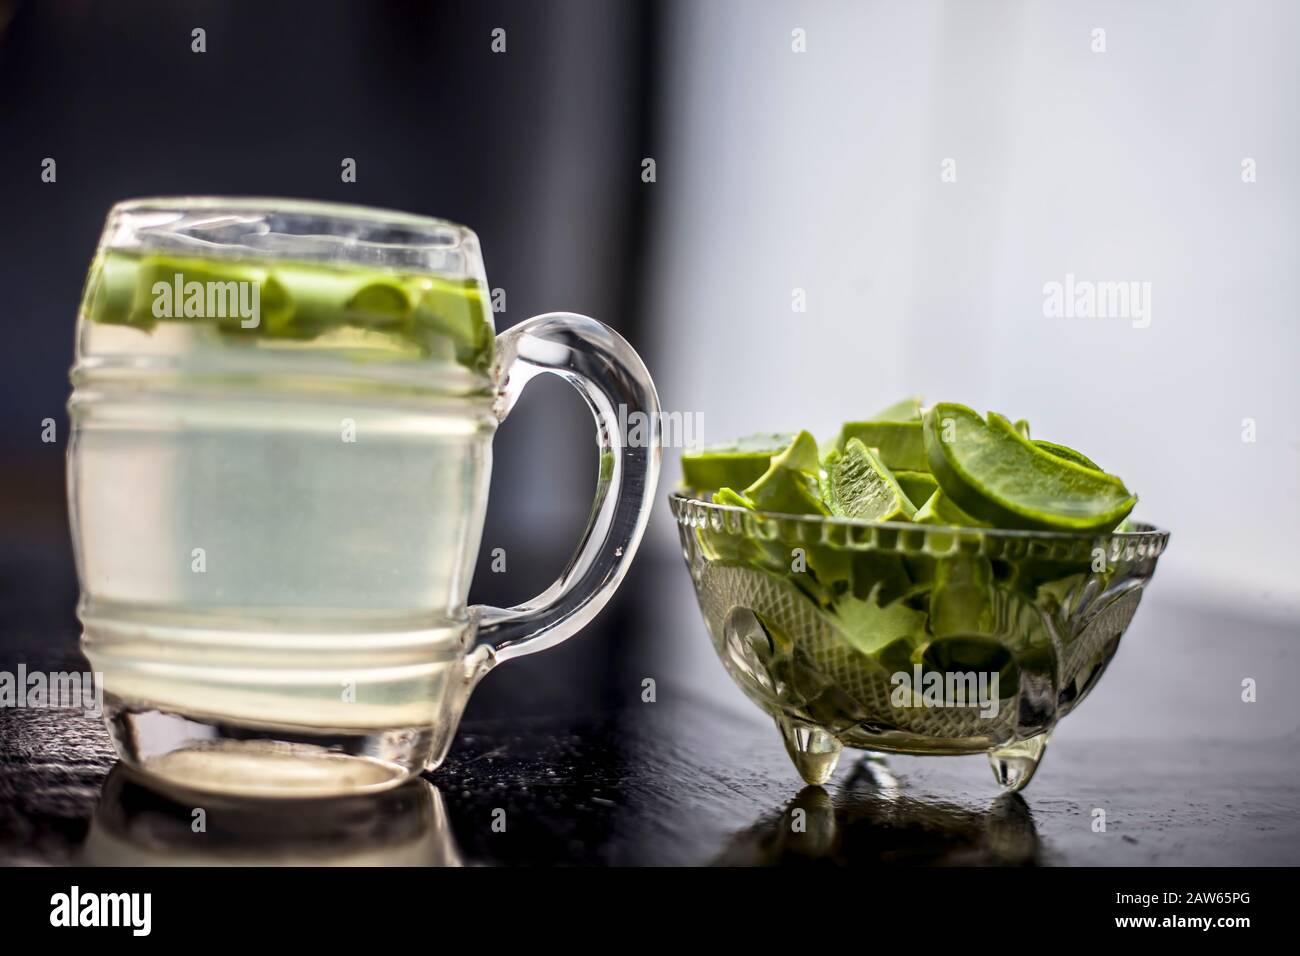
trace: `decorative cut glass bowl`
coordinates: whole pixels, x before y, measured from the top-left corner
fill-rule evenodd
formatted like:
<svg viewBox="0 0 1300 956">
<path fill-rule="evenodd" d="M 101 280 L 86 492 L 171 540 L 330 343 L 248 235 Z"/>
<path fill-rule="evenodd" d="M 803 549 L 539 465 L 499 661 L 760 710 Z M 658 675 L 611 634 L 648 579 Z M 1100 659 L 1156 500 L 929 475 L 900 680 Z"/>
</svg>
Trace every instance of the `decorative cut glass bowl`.
<svg viewBox="0 0 1300 956">
<path fill-rule="evenodd" d="M 1029 784 L 1055 725 L 1087 696 L 1111 661 L 1170 535 L 1150 525 L 1130 523 L 1125 531 L 1099 534 L 1002 530 L 775 514 L 710 503 L 679 492 L 669 495 L 689 570 L 711 640 L 729 674 L 752 701 L 774 718 L 792 760 L 805 782 L 821 785 L 831 777 L 843 748 L 922 755 L 988 754 L 997 783 L 1013 792 Z"/>
</svg>

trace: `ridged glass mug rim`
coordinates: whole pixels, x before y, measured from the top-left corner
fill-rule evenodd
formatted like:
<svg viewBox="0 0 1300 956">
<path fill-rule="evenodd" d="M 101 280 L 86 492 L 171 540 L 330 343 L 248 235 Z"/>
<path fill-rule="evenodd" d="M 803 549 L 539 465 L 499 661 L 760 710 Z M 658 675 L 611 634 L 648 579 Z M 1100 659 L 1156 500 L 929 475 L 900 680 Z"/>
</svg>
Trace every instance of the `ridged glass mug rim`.
<svg viewBox="0 0 1300 956">
<path fill-rule="evenodd" d="M 161 196 L 124 200 L 110 207 L 97 251 L 159 252 L 205 258 L 312 261 L 398 272 L 411 272 L 486 284 L 481 249 L 475 231 L 449 220 L 386 209 L 325 201 L 267 197 Z"/>
<path fill-rule="evenodd" d="M 477 247 L 478 237 L 472 229 L 449 219 L 360 204 L 286 197 L 252 196 L 225 196 L 188 194 L 169 196 L 159 195 L 133 198 L 115 202 L 108 212 L 104 238 L 108 244 L 112 224 L 127 215 L 151 212 L 164 213 L 209 212 L 227 211 L 246 214 L 260 213 L 271 214 L 279 213 L 303 216 L 313 216 L 338 223 L 366 223 L 376 225 L 400 226 L 424 232 L 428 239 L 427 245 L 443 247 L 471 242 Z M 401 244 L 417 248 L 417 243 Z"/>
</svg>

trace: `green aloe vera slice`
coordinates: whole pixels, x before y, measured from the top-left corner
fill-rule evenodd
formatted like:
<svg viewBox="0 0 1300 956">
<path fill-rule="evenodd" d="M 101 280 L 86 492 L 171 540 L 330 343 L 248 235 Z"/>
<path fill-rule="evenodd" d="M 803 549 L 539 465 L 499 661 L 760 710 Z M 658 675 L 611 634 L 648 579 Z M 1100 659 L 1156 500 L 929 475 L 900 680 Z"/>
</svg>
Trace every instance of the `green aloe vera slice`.
<svg viewBox="0 0 1300 956">
<path fill-rule="evenodd" d="M 760 539 L 700 529 L 701 540 L 706 544 L 706 554 L 748 560 L 765 567 L 794 574 L 800 584 L 816 592 L 828 587 L 847 591 L 852 585 L 854 574 L 854 553 L 811 542 L 794 545 L 786 541 Z M 756 510 L 755 502 L 745 495 L 725 487 L 712 494 L 712 501 L 717 504 Z M 801 562 L 803 571 L 811 571 L 815 582 L 805 574 L 795 572 Z M 796 546 L 802 557 L 796 554 Z"/>
<path fill-rule="evenodd" d="M 411 335 L 424 348 L 432 350 L 438 341 L 450 341 L 454 346 L 456 361 L 461 365 L 484 372 L 490 370 L 495 341 L 493 330 L 483 318 L 490 310 L 482 299 L 482 291 L 476 283 L 459 284 L 435 278 L 420 287 L 411 312 Z M 375 293 L 374 286 L 362 291 Z"/>
<path fill-rule="evenodd" d="M 957 555 L 936 561 L 935 576 L 930 597 L 930 630 L 937 637 L 960 635 L 993 633 L 995 624 L 992 566 L 988 559 L 980 556 Z"/>
<path fill-rule="evenodd" d="M 757 509 L 786 514 L 831 514 L 819 495 L 820 468 L 816 441 L 808 431 L 801 431 L 782 452 L 772 457 L 766 471 L 744 490 L 743 494 Z"/>
<path fill-rule="evenodd" d="M 771 563 L 771 558 L 763 542 L 740 533 L 703 527 L 696 529 L 696 533 L 705 554 L 711 561 L 728 560 L 762 566 Z M 712 501 L 717 504 L 753 510 L 753 503 L 730 488 L 722 488 L 712 494 Z"/>
<path fill-rule="evenodd" d="M 1041 529 L 1081 532 L 1112 529 L 1131 511 L 1137 500 L 1117 477 L 1059 458 L 1028 441 L 1000 416 L 991 415 L 988 423 L 969 407 L 943 402 L 931 408 L 924 417 L 924 440 L 929 463 L 942 491 L 966 512 L 997 527 Z"/>
<path fill-rule="evenodd" d="M 959 507 L 938 488 L 934 493 L 914 515 L 913 521 L 920 524 L 965 527 L 989 527 L 987 523 L 973 517 Z"/>
<path fill-rule="evenodd" d="M 853 596 L 862 600 L 870 598 L 882 604 L 891 603 L 902 598 L 913 588 L 914 582 L 909 574 L 903 556 L 892 552 L 871 550 L 852 552 L 851 557 L 851 588 Z"/>
<path fill-rule="evenodd" d="M 831 513 L 836 516 L 875 521 L 910 520 L 916 510 L 889 470 L 865 444 L 855 438 L 849 440 L 842 452 L 833 452 L 826 463 L 825 501 Z"/>
<path fill-rule="evenodd" d="M 752 501 L 728 487 L 723 487 L 713 494 L 712 499 L 714 503 L 726 506 L 741 507 L 752 511 L 755 507 Z"/>
<path fill-rule="evenodd" d="M 904 470 L 918 472 L 929 472 L 929 467 L 922 434 L 922 420 L 919 398 L 909 398 L 893 404 L 865 421 L 844 422 L 833 447 L 841 452 L 850 440 L 856 438 L 868 447 L 876 449 L 880 460 L 892 471 Z"/>
<path fill-rule="evenodd" d="M 1057 457 L 1096 471 L 1105 471 L 1081 453 L 1069 447 L 1048 441 L 1031 439 L 1026 421 L 1022 419 L 1012 424 L 1006 417 L 994 412 L 989 412 L 987 417 L 990 424 L 1005 431 L 1012 430 L 1039 448 Z"/>
<path fill-rule="evenodd" d="M 920 647 L 928 637 L 925 633 L 926 615 L 900 602 L 886 603 L 878 600 L 878 595 L 874 593 L 868 599 L 844 598 L 838 600 L 832 613 L 849 644 L 861 653 L 871 656 L 876 656 L 895 641 L 903 640 L 912 649 Z"/>
<path fill-rule="evenodd" d="M 112 251 L 99 254 L 91 268 L 82 307 L 85 318 L 94 323 L 130 326 L 148 334 L 161 322 L 207 323 L 236 340 L 285 342 L 304 341 L 365 353 L 387 352 L 392 357 L 446 358 L 480 374 L 491 370 L 495 339 L 478 283 L 415 273 L 395 273 L 376 269 L 267 258 L 251 261 L 194 256 Z M 208 303 L 229 300 L 205 299 L 204 307 L 186 314 L 183 302 L 172 302 L 171 315 L 155 316 L 158 282 L 174 290 L 178 275 L 183 291 L 198 282 L 206 293 L 237 291 L 235 284 L 246 283 L 256 288 L 259 309 L 258 324 L 246 327 L 238 313 L 222 315 Z"/>
<path fill-rule="evenodd" d="M 925 472 L 930 470 L 925 452 L 921 421 L 909 422 L 848 422 L 843 425 L 835 447 L 841 451 L 849 441 L 856 439 L 868 447 L 877 449 L 881 461 L 892 470 L 901 470 Z"/>
<path fill-rule="evenodd" d="M 926 472 L 900 470 L 894 472 L 894 477 L 912 504 L 918 509 L 928 501 L 938 487 L 937 483 L 933 476 Z"/>
<path fill-rule="evenodd" d="M 921 401 L 920 397 L 908 397 L 893 404 L 870 417 L 867 421 L 878 422 L 903 422 L 914 421 L 918 422 L 922 420 Z"/>
<path fill-rule="evenodd" d="M 1105 471 L 1085 455 L 1069 447 L 1043 440 L 1033 440 L 1033 444 L 1039 448 L 1057 457 L 1096 471 L 1103 472 Z"/>
<path fill-rule="evenodd" d="M 684 485 L 703 491 L 724 488 L 745 488 L 762 476 L 770 466 L 772 457 L 779 454 L 790 445 L 795 436 L 791 434 L 756 434 L 729 443 L 713 445 L 684 452 L 681 459 Z"/>
</svg>

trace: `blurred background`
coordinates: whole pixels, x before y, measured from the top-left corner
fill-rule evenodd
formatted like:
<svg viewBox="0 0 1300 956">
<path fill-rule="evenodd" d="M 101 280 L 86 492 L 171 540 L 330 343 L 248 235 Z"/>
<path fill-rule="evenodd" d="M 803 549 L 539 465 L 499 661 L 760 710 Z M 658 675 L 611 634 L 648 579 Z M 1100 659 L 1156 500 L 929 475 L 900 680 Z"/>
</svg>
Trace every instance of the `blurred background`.
<svg viewBox="0 0 1300 956">
<path fill-rule="evenodd" d="M 466 223 L 480 234 L 491 286 L 506 290 L 498 331 L 536 313 L 565 309 L 598 316 L 640 345 L 646 317 L 640 288 L 647 255 L 640 163 L 649 134 L 655 15 L 639 4 L 578 3 L 226 2 L 112 4 L 83 2 L 7 3 L 0 0 L 0 276 L 5 289 L 5 343 L 0 349 L 1 522 L 8 575 L 0 572 L 0 631 L 19 632 L 59 611 L 75 644 L 75 586 L 66 526 L 63 470 L 74 321 L 84 275 L 110 205 L 133 196 L 203 194 L 308 197 L 411 211 Z M 472 600 L 508 606 L 538 594 L 559 574 L 585 523 L 595 485 L 596 447 L 590 416 L 578 395 L 558 379 L 544 375 L 498 433 L 489 518 Z M 618 640 L 596 640 L 535 659 L 542 667 L 505 678 L 504 696 L 527 695 L 547 707 L 597 707 L 615 691 L 608 676 L 625 653 Z M 42 561 L 48 584 L 35 595 L 18 572 Z M 489 573 L 491 551 L 506 549 L 508 574 Z M 41 421 L 56 418 L 60 442 L 41 443 Z M 341 183 L 342 157 L 357 161 L 357 182 Z M 57 182 L 40 180 L 45 156 L 57 160 Z M 206 53 L 192 53 L 192 29 L 206 30 Z M 505 29 L 505 53 L 492 53 L 492 30 Z M 615 630 L 628 610 L 619 603 L 604 623 Z"/>
<path fill-rule="evenodd" d="M 1065 734 L 1124 735 L 1138 722 L 1159 733 L 1238 737 L 1300 733 L 1297 650 L 1300 435 L 1300 302 L 1299 7 L 1289 2 L 1032 3 L 1028 2 L 439 2 L 0 2 L 0 261 L 4 332 L 0 358 L 0 635 L 76 645 L 75 594 L 63 499 L 64 407 L 80 284 L 109 206 L 126 197 L 191 193 L 319 198 L 408 210 L 464 222 L 481 235 L 490 285 L 508 293 L 498 330 L 540 311 L 586 312 L 616 327 L 647 359 L 666 410 L 702 416 L 704 441 L 801 426 L 823 434 L 911 393 L 1029 418 L 1036 434 L 1085 450 L 1141 495 L 1137 516 L 1173 529 L 1173 541 L 1112 674 Z M 637 698 L 642 675 L 661 674 L 661 694 L 695 692 L 750 713 L 712 654 L 679 558 L 672 519 L 661 503 L 631 576 L 609 610 L 580 639 L 492 675 L 469 714 L 592 709 Z M 506 605 L 540 592 L 560 570 L 585 521 L 597 463 L 588 412 L 559 380 L 536 382 L 498 436 L 489 516 L 472 599 Z M 1044 285 L 1080 281 L 1150 283 L 1144 317 L 1063 318 L 1044 315 Z M 1241 707 L 1236 689 L 1247 675 L 1265 687 L 1255 708 Z M 664 491 L 679 480 L 676 448 L 665 450 Z M 509 553 L 509 574 L 487 573 L 492 547 Z M 358 182 L 340 183 L 341 157 L 357 158 Z M 40 442 L 45 417 L 59 421 L 59 443 Z M 191 53 L 192 28 L 206 29 L 207 53 Z M 57 183 L 41 182 L 43 158 L 57 159 Z M 506 52 L 491 51 L 493 29 L 506 30 Z"/>
</svg>

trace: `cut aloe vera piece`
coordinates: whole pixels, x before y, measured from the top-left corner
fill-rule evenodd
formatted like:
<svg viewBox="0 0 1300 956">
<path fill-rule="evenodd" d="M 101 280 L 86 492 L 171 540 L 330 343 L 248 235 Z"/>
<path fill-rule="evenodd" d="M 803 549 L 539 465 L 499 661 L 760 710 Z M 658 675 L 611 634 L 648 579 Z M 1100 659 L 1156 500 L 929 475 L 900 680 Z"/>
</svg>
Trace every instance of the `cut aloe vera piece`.
<svg viewBox="0 0 1300 956">
<path fill-rule="evenodd" d="M 801 431 L 783 452 L 772 457 L 768 468 L 757 480 L 744 489 L 743 495 L 761 510 L 787 514 L 814 514 L 827 515 L 831 512 L 822 502 L 819 492 L 820 467 L 815 439 L 806 431 Z"/>
<path fill-rule="evenodd" d="M 727 623 L 738 609 L 750 609 L 759 620 L 775 651 L 793 656 L 780 676 L 794 696 L 816 697 L 829 686 L 852 695 L 867 695 L 888 679 L 871 656 L 854 653 L 839 618 L 806 595 L 789 577 L 741 563 L 709 562 L 701 572 L 699 594 L 701 607 L 716 642 L 727 634 Z M 810 661 L 811 669 L 799 661 Z"/>
<path fill-rule="evenodd" d="M 1131 511 L 1137 500 L 1118 478 L 1060 458 L 1023 439 L 1011 425 L 984 421 L 976 412 L 963 405 L 940 403 L 924 414 L 924 439 L 930 465 L 942 491 L 966 512 L 997 527 L 1041 529 L 1084 532 L 1111 529 Z"/>
<path fill-rule="evenodd" d="M 683 482 L 688 487 L 700 490 L 711 490 L 725 487 L 744 488 L 753 483 L 767 471 L 772 457 L 779 454 L 790 445 L 795 436 L 791 434 L 756 434 L 728 443 L 709 446 L 684 452 L 681 459 Z"/>
<path fill-rule="evenodd" d="M 86 317 L 93 322 L 130 325 L 149 332 L 161 321 L 210 321 L 215 324 L 239 326 L 240 282 L 256 286 L 260 299 L 266 299 L 267 272 L 262 268 L 193 257 L 137 256 L 109 252 L 103 254 L 93 263 L 83 306 Z M 244 298 L 251 305 L 250 292 L 244 291 Z"/>
<path fill-rule="evenodd" d="M 268 258 L 251 262 L 208 257 L 112 251 L 100 255 L 92 266 L 83 303 L 83 313 L 90 322 L 129 325 L 148 333 L 161 321 L 206 322 L 234 339 L 312 341 L 343 354 L 446 358 L 482 373 L 491 367 L 495 338 L 477 283 L 421 274 L 401 274 L 372 269 Z M 162 292 L 159 282 L 174 291 L 178 275 L 184 298 L 173 302 L 170 316 L 153 314 Z M 251 291 L 257 293 L 258 323 L 250 326 L 237 305 L 251 305 Z M 193 309 L 189 291 L 195 282 L 202 288 L 203 307 Z"/>
<path fill-rule="evenodd" d="M 305 265 L 285 263 L 275 265 L 271 278 L 271 292 L 280 316 L 268 324 L 263 334 L 274 337 L 312 339 L 330 329 L 349 324 L 367 328 L 386 328 L 404 334 L 408 331 L 412 305 L 409 295 L 396 281 L 359 274 L 332 272 Z"/>
<path fill-rule="evenodd" d="M 1057 457 L 1104 473 L 1102 469 L 1084 455 L 1066 446 L 1043 440 L 1030 439 L 1027 422 L 1021 420 L 1012 424 L 1006 417 L 994 412 L 989 412 L 987 416 L 989 424 L 1004 431 L 1013 431 L 1039 448 Z"/>
<path fill-rule="evenodd" d="M 921 397 L 909 397 L 893 404 L 870 417 L 867 421 L 878 422 L 893 422 L 922 421 Z"/>
<path fill-rule="evenodd" d="M 917 652 L 917 646 L 910 636 L 898 638 L 874 651 L 875 659 L 888 674 L 912 673 L 913 659 Z"/>
<path fill-rule="evenodd" d="M 820 543 L 810 543 L 800 546 L 805 556 L 807 566 L 812 572 L 818 583 L 828 589 L 827 593 L 836 592 L 847 592 L 852 587 L 854 553 L 848 550 L 836 548 Z M 794 557 L 793 549 L 787 546 L 784 556 L 788 566 L 792 566 Z"/>
<path fill-rule="evenodd" d="M 916 508 L 920 508 L 931 496 L 937 489 L 938 485 L 933 476 L 926 472 L 900 470 L 894 472 L 894 477 L 910 501 Z"/>
<path fill-rule="evenodd" d="M 904 422 L 848 422 L 843 425 L 836 443 L 837 450 L 843 450 L 851 440 L 858 440 L 868 447 L 876 449 L 882 462 L 890 469 L 925 472 L 930 470 L 925 451 L 922 430 L 922 424 L 920 420 Z"/>
<path fill-rule="evenodd" d="M 837 602 L 832 612 L 848 643 L 861 653 L 873 656 L 900 639 L 913 648 L 919 647 L 926 639 L 925 629 L 926 615 L 899 602 L 881 604 L 873 594 L 866 600 L 845 597 Z"/>
<path fill-rule="evenodd" d="M 1105 471 L 1085 455 L 1069 447 L 1043 440 L 1033 440 L 1033 444 L 1039 448 L 1057 457 L 1096 471 L 1103 472 Z"/>
<path fill-rule="evenodd" d="M 894 404 L 865 420 L 844 423 L 834 443 L 834 449 L 842 451 L 851 439 L 856 438 L 868 447 L 876 449 L 880 459 L 889 469 L 922 472 L 929 471 L 922 433 L 922 418 L 919 398 L 908 398 Z"/>
<path fill-rule="evenodd" d="M 842 517 L 874 521 L 910 520 L 915 508 L 889 470 L 867 446 L 857 439 L 850 439 L 842 452 L 834 453 L 827 459 L 826 502 L 831 514 Z"/>
<path fill-rule="evenodd" d="M 713 494 L 712 499 L 714 503 L 726 506 L 741 507 L 752 511 L 755 507 L 752 501 L 728 487 L 723 487 Z"/>
<path fill-rule="evenodd" d="M 491 367 L 495 351 L 495 335 L 485 316 L 491 313 L 482 299 L 482 291 L 478 284 L 470 282 L 459 283 L 434 277 L 421 281 L 418 290 L 418 297 L 411 316 L 411 334 L 428 348 L 431 341 L 449 340 L 454 344 L 457 361 L 463 366 L 486 373 Z"/>
<path fill-rule="evenodd" d="M 817 543 L 792 544 L 784 541 L 762 539 L 700 529 L 701 539 L 706 545 L 706 552 L 712 557 L 724 557 L 748 560 L 764 567 L 791 574 L 799 586 L 824 597 L 830 593 L 829 589 L 845 591 L 852 585 L 854 553 Z M 755 510 L 755 503 L 748 497 L 729 488 L 723 488 L 712 494 L 712 501 L 717 504 Z"/>
<path fill-rule="evenodd" d="M 97 258 L 92 264 L 82 302 L 82 311 L 86 318 L 97 323 L 134 326 L 149 332 L 158 322 L 149 308 L 135 308 L 139 276 L 136 260 L 120 256 L 105 255 Z"/>
<path fill-rule="evenodd" d="M 960 508 L 938 488 L 916 513 L 913 518 L 916 523 L 923 524 L 963 527 L 988 527 L 988 524 L 973 517 Z"/>
<path fill-rule="evenodd" d="M 995 621 L 994 593 L 994 577 L 990 561 L 982 556 L 957 555 L 937 560 L 935 568 L 935 575 L 930 597 L 930 630 L 937 637 L 994 633 Z"/>
<path fill-rule="evenodd" d="M 770 564 L 771 558 L 764 542 L 756 540 L 742 533 L 734 533 L 724 530 L 715 531 L 708 527 L 701 527 L 695 532 L 705 554 L 711 561 L 727 560 L 762 566 Z M 713 503 L 753 510 L 753 503 L 730 488 L 723 488 L 712 494 Z"/>
<path fill-rule="evenodd" d="M 861 600 L 872 598 L 883 604 L 898 600 L 908 593 L 915 583 L 909 575 L 903 556 L 892 552 L 870 550 L 852 552 L 852 595 Z"/>
</svg>

